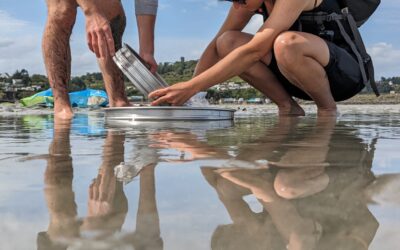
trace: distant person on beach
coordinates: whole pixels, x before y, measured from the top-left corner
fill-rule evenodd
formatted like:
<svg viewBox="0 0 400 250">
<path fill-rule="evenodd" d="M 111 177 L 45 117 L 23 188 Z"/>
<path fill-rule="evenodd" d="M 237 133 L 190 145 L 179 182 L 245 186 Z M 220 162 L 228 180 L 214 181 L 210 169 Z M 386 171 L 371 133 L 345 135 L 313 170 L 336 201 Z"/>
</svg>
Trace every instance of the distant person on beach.
<svg viewBox="0 0 400 250">
<path fill-rule="evenodd" d="M 158 105 L 162 103 L 169 103 L 173 105 L 181 105 L 197 92 L 205 90 L 214 85 L 226 81 L 235 76 L 239 76 L 264 94 L 278 106 L 280 115 L 300 116 L 305 114 L 303 110 L 292 97 L 308 100 L 314 100 L 318 108 L 318 116 L 333 116 L 337 115 L 336 101 L 345 100 L 357 94 L 364 88 L 365 76 L 356 55 L 342 35 L 338 24 L 333 19 L 317 22 L 313 16 L 306 21 L 299 18 L 305 13 L 311 14 L 319 12 L 334 13 L 340 15 L 342 8 L 337 0 L 230 0 L 233 4 L 220 30 L 204 51 L 199 61 L 192 79 L 169 87 L 152 92 L 148 97 L 156 99 L 151 105 Z M 264 22 L 255 35 L 242 32 L 243 28 L 248 24 L 253 15 L 258 13 L 264 15 Z M 347 32 L 350 28 L 348 23 L 344 20 L 339 20 Z"/>
<path fill-rule="evenodd" d="M 71 68 L 71 54 L 69 41 L 76 18 L 77 10 L 78 6 L 83 10 L 86 20 L 86 26 L 87 42 L 89 47 L 96 55 L 100 69 L 103 75 L 105 86 L 109 99 L 109 103 L 111 107 L 129 106 L 129 103 L 126 97 L 122 73 L 114 63 L 112 58 L 116 50 L 120 49 L 122 45 L 122 38 L 126 24 L 126 20 L 123 7 L 119 0 L 47 0 L 48 14 L 46 26 L 43 37 L 43 56 L 50 84 L 53 91 L 54 101 L 54 113 L 56 117 L 67 119 L 73 117 L 73 112 L 69 100 L 67 84 L 70 78 Z M 150 65 L 152 73 L 157 70 L 157 64 L 154 58 L 154 30 L 156 15 L 158 4 L 158 0 L 135 0 L 135 9 L 139 34 L 140 48 L 140 54 L 145 61 Z"/>
</svg>

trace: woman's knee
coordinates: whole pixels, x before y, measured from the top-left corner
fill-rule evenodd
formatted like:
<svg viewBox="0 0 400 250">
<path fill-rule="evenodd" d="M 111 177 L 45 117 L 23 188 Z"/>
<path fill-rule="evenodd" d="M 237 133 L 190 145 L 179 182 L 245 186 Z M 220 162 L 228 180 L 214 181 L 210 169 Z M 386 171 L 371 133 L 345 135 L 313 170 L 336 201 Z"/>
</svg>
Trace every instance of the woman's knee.
<svg viewBox="0 0 400 250">
<path fill-rule="evenodd" d="M 240 46 L 238 41 L 240 36 L 241 32 L 237 31 L 226 31 L 216 39 L 216 46 L 218 54 L 220 57 L 224 57 L 237 47 Z"/>
<path fill-rule="evenodd" d="M 277 61 L 279 65 L 285 66 L 289 66 L 295 65 L 298 61 L 299 57 L 303 55 L 301 38 L 299 34 L 295 32 L 288 31 L 282 33 L 275 39 L 274 44 L 274 53 Z"/>
</svg>

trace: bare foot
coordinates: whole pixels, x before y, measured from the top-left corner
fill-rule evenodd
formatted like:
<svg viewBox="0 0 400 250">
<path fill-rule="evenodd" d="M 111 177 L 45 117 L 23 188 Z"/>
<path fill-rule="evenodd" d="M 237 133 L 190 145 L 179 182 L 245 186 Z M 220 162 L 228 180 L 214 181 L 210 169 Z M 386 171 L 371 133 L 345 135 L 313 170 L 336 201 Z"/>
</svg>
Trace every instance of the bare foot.
<svg viewBox="0 0 400 250">
<path fill-rule="evenodd" d="M 317 115 L 319 117 L 337 117 L 339 114 L 339 112 L 338 112 L 336 107 L 332 108 L 318 108 Z"/>
<path fill-rule="evenodd" d="M 112 106 L 110 102 L 110 107 L 129 107 L 133 105 L 127 100 L 122 100 L 118 101 L 115 101 Z"/>
<path fill-rule="evenodd" d="M 278 106 L 279 110 L 279 116 L 305 116 L 305 113 L 301 106 L 296 102 L 293 99 L 292 102 L 287 106 Z"/>
<path fill-rule="evenodd" d="M 67 106 L 69 107 L 58 108 L 54 108 L 54 114 L 55 118 L 59 119 L 68 120 L 72 119 L 74 115 L 71 107 Z"/>
</svg>

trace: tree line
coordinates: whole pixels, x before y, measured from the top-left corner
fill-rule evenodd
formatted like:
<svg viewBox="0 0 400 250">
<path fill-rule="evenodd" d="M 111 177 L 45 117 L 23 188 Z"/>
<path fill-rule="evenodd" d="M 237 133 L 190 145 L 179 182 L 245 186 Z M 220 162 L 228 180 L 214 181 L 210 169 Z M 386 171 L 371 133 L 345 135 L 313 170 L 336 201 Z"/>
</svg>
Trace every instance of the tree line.
<svg viewBox="0 0 400 250">
<path fill-rule="evenodd" d="M 165 80 L 170 85 L 183 81 L 187 81 L 193 76 L 198 60 L 191 60 L 185 61 L 183 57 L 181 60 L 173 63 L 167 62 L 159 63 L 158 68 L 158 72 Z M 12 75 L 4 74 L 0 74 L 0 82 L 12 83 L 12 79 L 20 79 L 24 86 L 41 86 L 40 91 L 50 88 L 48 79 L 45 75 L 37 74 L 29 75 L 29 72 L 25 68 L 20 70 L 16 70 Z M 93 73 L 87 73 L 84 75 L 72 77 L 68 85 L 69 91 L 71 92 L 85 89 L 87 88 L 100 89 L 104 90 L 104 85 L 102 75 L 98 71 Z M 218 91 L 214 89 L 209 89 L 207 97 L 216 100 L 223 98 L 242 98 L 247 99 L 259 97 L 263 97 L 263 94 L 254 89 L 248 89 L 232 90 L 228 89 L 223 91 Z M 396 76 L 397 77 L 382 77 L 377 83 L 379 89 L 381 93 L 388 93 L 392 91 L 400 92 L 400 77 Z M 125 77 L 128 96 L 141 94 L 129 83 L 129 80 Z M 234 77 L 227 82 L 244 83 L 242 79 L 238 77 Z M 372 93 L 371 89 L 367 88 L 362 92 L 367 93 Z"/>
</svg>

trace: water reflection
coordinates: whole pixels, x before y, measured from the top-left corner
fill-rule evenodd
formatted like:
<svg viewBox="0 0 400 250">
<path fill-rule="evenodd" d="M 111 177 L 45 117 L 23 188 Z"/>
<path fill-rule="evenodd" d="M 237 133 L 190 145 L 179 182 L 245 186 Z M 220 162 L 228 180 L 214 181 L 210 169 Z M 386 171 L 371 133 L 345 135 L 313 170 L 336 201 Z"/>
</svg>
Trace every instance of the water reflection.
<svg viewBox="0 0 400 250">
<path fill-rule="evenodd" d="M 232 220 L 232 224 L 219 226 L 214 232 L 211 245 L 213 249 L 263 249 L 268 246 L 274 249 L 367 249 L 373 239 L 379 224 L 368 209 L 364 189 L 374 181 L 371 167 L 376 139 L 369 145 L 365 143 L 353 133 L 337 128 L 335 119 L 319 119 L 314 126 L 308 127 L 298 138 L 299 119 L 283 119 L 271 130 L 276 136 L 273 142 L 267 143 L 269 150 L 261 156 L 259 151 L 254 152 L 245 146 L 239 150 L 238 159 L 267 159 L 265 166 L 253 169 L 234 168 L 215 168 L 203 167 L 202 172 L 207 181 L 216 191 L 220 200 L 224 205 Z M 263 207 L 263 211 L 259 213 L 253 212 L 243 198 L 248 195 L 253 195 Z M 347 145 L 347 150 L 338 150 L 337 145 Z M 285 144 L 285 150 L 276 150 L 282 146 L 282 140 Z M 278 156 L 269 155 L 272 151 L 279 152 Z"/>
<path fill-rule="evenodd" d="M 79 235 L 79 222 L 77 219 L 77 215 L 75 199 L 75 195 L 72 188 L 73 172 L 70 141 L 69 137 L 70 133 L 71 121 L 57 121 L 54 130 L 54 137 L 49 149 L 49 153 L 47 161 L 47 166 L 44 177 L 45 187 L 44 191 L 50 218 L 47 231 L 39 233 L 37 239 L 38 249 L 63 249 L 63 244 L 55 239 L 65 240 L 72 239 Z"/>
<path fill-rule="evenodd" d="M 45 195 L 50 218 L 49 225 L 46 232 L 40 232 L 37 239 L 38 249 L 66 249 L 73 245 L 77 249 L 113 249 L 119 246 L 131 246 L 135 249 L 162 249 L 163 243 L 160 237 L 160 229 L 155 194 L 155 179 L 154 174 L 155 164 L 146 165 L 140 173 L 140 188 L 139 205 L 137 215 L 136 231 L 125 235 L 120 238 L 115 238 L 114 234 L 120 231 L 124 223 L 128 210 L 128 205 L 122 182 L 117 181 L 113 168 L 124 161 L 124 150 L 125 134 L 117 131 L 108 131 L 105 140 L 103 150 L 103 160 L 97 176 L 89 187 L 89 196 L 87 216 L 82 219 L 77 218 L 77 208 L 72 187 L 73 175 L 73 170 L 71 154 L 70 136 L 71 122 L 59 120 L 54 120 L 54 136 L 49 148 L 49 153 L 45 175 Z"/>
<path fill-rule="evenodd" d="M 379 225 L 375 218 L 368 209 L 368 200 L 364 191 L 375 179 L 371 169 L 375 150 L 376 138 L 366 142 L 357 136 L 357 130 L 341 126 L 333 118 L 318 119 L 315 124 L 305 124 L 296 118 L 285 118 L 279 120 L 255 140 L 237 145 L 235 155 L 221 167 L 202 167 L 202 172 L 206 180 L 215 190 L 230 216 L 232 224 L 218 226 L 213 235 L 211 241 L 211 249 L 263 249 L 267 246 L 276 249 L 366 249 L 372 241 Z M 174 133 L 170 131 L 152 137 L 161 142 L 161 147 L 172 148 L 190 154 L 189 161 L 208 157 L 225 158 L 229 155 L 203 142 L 194 140 L 195 135 L 188 133 Z M 259 213 L 253 212 L 243 197 L 253 195 L 263 207 L 263 211 Z M 183 155 L 180 160 L 184 160 Z"/>
<path fill-rule="evenodd" d="M 44 181 L 44 192 L 50 217 L 47 231 L 38 233 L 37 240 L 38 249 L 142 249 L 165 249 L 160 224 L 164 218 L 158 214 L 155 173 L 158 165 L 167 163 L 174 166 L 189 163 L 201 168 L 201 176 L 208 184 L 207 188 L 214 190 L 232 222 L 218 225 L 210 234 L 209 245 L 212 249 L 368 249 L 375 236 L 380 224 L 368 208 L 374 196 L 389 185 L 400 183 L 397 175 L 376 177 L 372 171 L 372 165 L 376 149 L 377 137 L 362 138 L 360 129 L 354 128 L 334 119 L 319 119 L 283 118 L 262 123 L 239 123 L 234 126 L 214 127 L 210 130 L 187 126 L 179 128 L 166 127 L 106 129 L 103 145 L 102 161 L 97 174 L 88 188 L 89 197 L 87 214 L 82 218 L 78 217 L 74 191 L 72 186 L 74 169 L 71 154 L 71 122 L 54 121 L 54 135 L 50 145 Z M 140 186 L 135 232 L 121 230 L 130 212 L 124 184 L 133 179 L 138 177 Z M 122 161 L 127 170 L 120 179 L 116 166 L 121 166 Z M 190 222 L 176 220 L 176 225 Z M 261 207 L 261 211 L 255 211 L 256 203 Z M 185 199 L 177 195 L 176 200 Z M 248 201 L 252 196 L 256 202 Z M 127 152 L 127 146 L 134 148 Z"/>
</svg>

